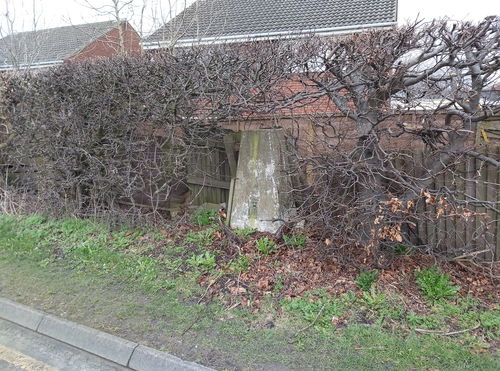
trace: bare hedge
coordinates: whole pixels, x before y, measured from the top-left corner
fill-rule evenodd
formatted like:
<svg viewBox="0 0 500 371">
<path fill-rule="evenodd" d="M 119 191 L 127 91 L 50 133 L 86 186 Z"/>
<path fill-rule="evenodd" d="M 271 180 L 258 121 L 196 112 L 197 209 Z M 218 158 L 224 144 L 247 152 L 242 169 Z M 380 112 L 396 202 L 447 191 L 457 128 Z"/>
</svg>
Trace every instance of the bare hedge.
<svg viewBox="0 0 500 371">
<path fill-rule="evenodd" d="M 258 57 L 272 56 L 277 47 L 271 45 L 266 48 L 246 48 L 244 53 L 239 53 L 236 48 L 215 48 L 180 50 L 175 53 L 165 52 L 82 63 L 69 63 L 47 70 L 2 75 L 2 109 L 4 118 L 14 136 L 2 154 L 4 178 L 19 182 L 16 186 L 73 212 L 86 213 L 115 208 L 119 200 L 138 201 L 153 208 L 164 205 L 168 199 L 180 198 L 187 189 L 184 184 L 187 158 L 195 147 L 205 145 L 207 138 L 216 138 L 224 134 L 219 122 L 252 110 L 267 109 L 257 97 L 270 90 L 279 75 L 276 58 L 258 61 Z M 256 108 L 255 99 L 259 102 L 260 108 Z"/>
<path fill-rule="evenodd" d="M 5 124 L 2 179 L 18 190 L 36 193 L 37 199 L 47 200 L 71 212 L 88 214 L 116 208 L 120 200 L 145 203 L 158 210 L 170 198 L 184 195 L 187 158 L 196 147 L 205 145 L 208 138 L 220 138 L 233 121 L 285 127 L 294 145 L 290 154 L 297 166 L 292 172 L 304 181 L 295 185 L 298 220 L 304 220 L 333 249 L 360 245 L 376 257 L 384 248 L 394 252 L 403 246 L 416 246 L 434 253 L 448 253 L 449 235 L 462 239 L 453 256 L 488 250 L 490 259 L 495 254 L 498 211 L 498 179 L 480 172 L 487 168 L 497 172 L 500 164 L 497 152 L 484 152 L 475 147 L 475 136 L 482 123 L 500 113 L 498 100 L 485 94 L 499 76 L 499 18 L 493 16 L 478 24 L 437 22 L 359 33 L 330 39 L 310 38 L 183 49 L 83 63 L 70 63 L 49 70 L 0 75 L 0 119 Z M 464 227 L 462 235 L 446 226 L 465 224 L 474 217 L 474 228 Z M 470 190 L 480 180 L 486 180 L 485 196 Z M 422 239 L 421 226 L 435 227 L 435 233 Z M 11 176 L 12 172 L 24 174 L 20 177 Z"/>
</svg>

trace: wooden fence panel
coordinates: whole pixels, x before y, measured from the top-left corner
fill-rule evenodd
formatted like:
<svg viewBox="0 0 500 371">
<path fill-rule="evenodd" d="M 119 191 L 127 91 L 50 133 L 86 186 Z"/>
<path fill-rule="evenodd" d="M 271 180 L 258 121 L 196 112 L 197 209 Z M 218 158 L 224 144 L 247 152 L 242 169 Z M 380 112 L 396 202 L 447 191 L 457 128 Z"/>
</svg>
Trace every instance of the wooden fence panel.
<svg viewBox="0 0 500 371">
<path fill-rule="evenodd" d="M 465 180 L 466 183 L 465 188 L 464 197 L 467 201 L 469 199 L 469 195 L 475 195 L 475 182 L 472 177 L 476 175 L 475 165 L 475 159 L 468 159 L 465 163 L 466 167 Z M 464 247 L 468 243 L 474 239 L 475 221 L 475 217 L 470 218 L 465 220 L 466 226 L 466 237 L 463 243 Z"/>
<path fill-rule="evenodd" d="M 194 148 L 187 168 L 188 172 L 187 183 L 190 190 L 190 201 L 192 205 L 200 205 L 204 203 L 223 203 L 228 201 L 231 178 L 228 157 L 225 150 L 224 143 L 207 143 L 207 145 Z"/>
<path fill-rule="evenodd" d="M 498 183 L 497 181 L 498 169 L 488 163 L 484 172 L 486 178 L 485 182 L 485 186 L 486 200 L 491 201 L 498 201 Z M 495 244 L 496 239 L 495 236 L 496 229 L 498 216 L 490 206 L 487 210 L 488 217 L 487 222 L 487 228 L 486 241 L 487 245 L 496 247 Z M 489 148 L 490 156 L 496 154 L 496 148 Z M 491 260 L 492 256 L 489 253 L 484 256 L 485 259 Z M 496 248 L 492 248 L 493 254 L 495 253 Z"/>
<path fill-rule="evenodd" d="M 495 250 L 495 255 L 494 259 L 497 261 L 500 260 L 500 215 L 494 215 L 496 221 L 494 225 L 495 229 L 494 236 L 494 242 L 496 247 Z M 494 194 L 495 200 L 497 203 L 500 202 L 500 188 L 498 185 Z M 500 160 L 500 146 L 496 146 L 495 150 L 496 158 Z M 496 170 L 496 185 L 500 184 L 500 171 Z"/>
<path fill-rule="evenodd" d="M 457 193 L 457 199 L 462 202 L 465 202 L 465 198 L 464 193 L 467 188 L 467 181 L 466 183 L 467 175 L 467 171 L 468 167 L 466 162 L 462 162 L 457 169 L 457 173 L 455 190 Z M 456 217 L 455 233 L 455 237 L 454 242 L 451 246 L 460 246 L 464 244 L 467 239 L 467 234 L 466 230 L 468 223 L 463 219 L 465 218 Z M 457 213 L 461 212 L 460 208 L 457 208 Z M 461 189 L 464 192 L 460 192 Z"/>
<path fill-rule="evenodd" d="M 476 250 L 483 250 L 489 248 L 493 251 L 495 260 L 500 260 L 500 215 L 493 209 L 498 208 L 500 201 L 500 173 L 497 167 L 478 159 L 470 158 L 457 165 L 454 171 L 450 171 L 437 175 L 429 188 L 430 192 L 450 191 L 463 206 L 474 214 L 470 217 L 456 216 L 450 209 L 447 216 L 433 220 L 438 210 L 437 204 L 427 204 L 423 202 L 417 204 L 418 212 L 423 212 L 430 217 L 418 223 L 416 230 L 422 243 L 433 245 L 440 251 L 449 252 L 455 249 L 468 250 L 472 248 Z M 414 169 L 408 168 L 408 164 L 399 160 L 393 162 L 398 169 L 405 169 L 412 175 L 419 177 L 424 175 L 418 164 L 422 164 L 426 154 L 422 151 L 416 151 L 410 155 L 414 160 Z M 494 145 L 492 146 L 483 146 L 480 150 L 487 155 L 500 160 L 500 146 Z M 481 258 L 490 259 L 494 256 L 490 254 L 483 254 Z M 480 203 L 482 201 L 488 203 L 493 207 L 488 207 Z M 460 215 L 463 210 L 460 206 L 456 211 Z"/>
</svg>

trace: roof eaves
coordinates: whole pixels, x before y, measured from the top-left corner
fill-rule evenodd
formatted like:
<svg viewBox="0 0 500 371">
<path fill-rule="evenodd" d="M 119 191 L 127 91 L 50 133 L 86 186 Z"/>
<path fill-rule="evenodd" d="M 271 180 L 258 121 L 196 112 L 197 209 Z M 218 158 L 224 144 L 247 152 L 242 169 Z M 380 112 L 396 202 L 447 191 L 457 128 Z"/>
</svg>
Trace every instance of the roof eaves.
<svg viewBox="0 0 500 371">
<path fill-rule="evenodd" d="M 26 64 L 20 64 L 19 66 L 9 65 L 0 65 L 0 71 L 3 71 L 17 69 L 24 69 L 43 68 L 61 64 L 65 61 L 61 60 L 55 60 L 53 61 L 47 61 L 34 63 Z"/>
<path fill-rule="evenodd" d="M 246 42 L 264 40 L 289 39 L 306 37 L 312 35 L 324 36 L 346 34 L 346 33 L 361 32 L 375 28 L 389 28 L 395 26 L 397 21 L 379 23 L 355 25 L 317 29 L 294 31 L 279 31 L 264 33 L 245 34 L 195 38 L 187 39 L 180 39 L 174 42 L 174 47 L 186 47 L 198 45 Z M 164 40 L 162 41 L 142 42 L 143 48 L 148 50 L 157 49 L 172 46 L 170 40 Z"/>
</svg>

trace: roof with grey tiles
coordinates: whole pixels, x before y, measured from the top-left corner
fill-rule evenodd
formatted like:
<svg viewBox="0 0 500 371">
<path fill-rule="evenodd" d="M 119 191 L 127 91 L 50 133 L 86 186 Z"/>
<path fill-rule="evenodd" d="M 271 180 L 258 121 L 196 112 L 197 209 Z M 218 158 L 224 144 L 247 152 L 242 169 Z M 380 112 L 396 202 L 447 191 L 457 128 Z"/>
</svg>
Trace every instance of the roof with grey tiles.
<svg viewBox="0 0 500 371">
<path fill-rule="evenodd" d="M 364 28 L 376 25 L 395 24 L 397 19 L 397 0 L 198 0 L 165 25 L 156 31 L 145 40 L 144 46 L 153 46 L 162 42 L 183 41 L 201 41 L 209 39 L 218 39 L 247 38 L 257 35 L 278 36 L 282 34 L 301 34 L 314 32 L 319 33 Z"/>
<path fill-rule="evenodd" d="M 49 64 L 53 62 L 59 63 L 68 58 L 76 54 L 88 45 L 117 26 L 115 21 L 106 21 L 102 22 L 67 26 L 13 34 L 0 39 L 0 69 L 4 69 L 22 66 L 31 66 Z"/>
</svg>

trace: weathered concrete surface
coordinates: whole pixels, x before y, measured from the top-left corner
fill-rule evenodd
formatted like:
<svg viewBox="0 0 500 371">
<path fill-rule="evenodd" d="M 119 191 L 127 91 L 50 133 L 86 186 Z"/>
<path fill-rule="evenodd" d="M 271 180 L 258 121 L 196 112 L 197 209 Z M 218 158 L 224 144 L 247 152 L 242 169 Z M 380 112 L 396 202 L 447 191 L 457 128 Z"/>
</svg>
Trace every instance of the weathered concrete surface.
<svg viewBox="0 0 500 371">
<path fill-rule="evenodd" d="M 198 364 L 184 361 L 177 357 L 165 354 L 165 353 L 145 346 L 139 345 L 135 350 L 130 360 L 129 367 L 138 371 L 160 370 L 181 371 L 208 371 L 213 369 L 204 367 Z"/>
<path fill-rule="evenodd" d="M 130 370 L 143 371 L 172 370 L 201 371 L 210 369 L 192 362 L 182 360 L 170 354 L 140 345 L 134 342 L 66 320 L 0 297 L 0 370 L 7 369 L 17 370 L 26 368 L 19 366 L 23 362 L 31 364 L 36 370 L 52 371 L 53 366 L 59 370 Z"/>
<path fill-rule="evenodd" d="M 129 370 L 127 367 L 121 366 L 97 356 L 76 348 L 70 345 L 66 344 L 10 322 L 0 319 L 0 370 L 10 370 L 65 371 L 114 371 Z"/>
<path fill-rule="evenodd" d="M 39 333 L 43 334 L 72 345 L 91 353 L 112 361 L 121 365 L 126 366 L 137 344 L 126 340 L 85 326 L 49 315 L 45 315 L 38 329 Z"/>
<path fill-rule="evenodd" d="M 29 329 L 36 331 L 38 327 L 44 316 L 44 314 L 31 308 L 4 298 L 0 298 L 0 318 L 2 318 L 18 324 Z"/>
<path fill-rule="evenodd" d="M 248 131 L 242 133 L 237 171 L 231 203 L 230 225 L 234 228 L 252 227 L 260 231 L 275 232 L 287 218 L 291 203 L 290 193 L 291 187 L 289 178 L 285 174 L 284 168 L 286 164 L 285 157 L 285 139 L 281 129 L 269 129 L 268 130 Z"/>
</svg>

